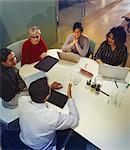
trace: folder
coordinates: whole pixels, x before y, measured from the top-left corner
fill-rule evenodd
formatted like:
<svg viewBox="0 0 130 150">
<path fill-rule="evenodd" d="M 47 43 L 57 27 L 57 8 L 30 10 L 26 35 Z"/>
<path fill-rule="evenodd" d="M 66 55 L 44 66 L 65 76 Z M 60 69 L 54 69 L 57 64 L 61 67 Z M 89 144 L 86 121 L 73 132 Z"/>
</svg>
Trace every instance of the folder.
<svg viewBox="0 0 130 150">
<path fill-rule="evenodd" d="M 48 72 L 59 60 L 58 59 L 51 56 L 46 56 L 46 57 L 34 66 L 36 68 L 43 71 Z"/>
</svg>

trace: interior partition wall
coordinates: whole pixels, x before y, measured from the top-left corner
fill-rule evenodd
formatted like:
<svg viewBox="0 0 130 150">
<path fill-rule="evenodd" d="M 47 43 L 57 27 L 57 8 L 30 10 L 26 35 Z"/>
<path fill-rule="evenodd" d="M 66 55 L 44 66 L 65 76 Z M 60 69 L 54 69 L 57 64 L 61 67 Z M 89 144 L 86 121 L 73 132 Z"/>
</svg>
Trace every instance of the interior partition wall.
<svg viewBox="0 0 130 150">
<path fill-rule="evenodd" d="M 72 31 L 73 24 L 78 21 L 79 22 L 81 22 L 84 26 L 84 22 L 85 10 L 86 0 L 57 0 L 58 4 L 57 6 L 58 6 L 57 16 L 58 24 L 58 40 L 59 44 L 63 44 L 66 38 Z"/>
<path fill-rule="evenodd" d="M 56 41 L 57 43 L 57 30 L 56 11 L 56 0 L 0 0 L 0 47 L 1 48 L 5 47 L 10 44 L 14 42 L 28 37 L 27 32 L 29 27 L 35 25 L 39 26 L 42 32 L 42 35 L 44 39 L 48 46 L 49 47 L 55 43 Z"/>
</svg>

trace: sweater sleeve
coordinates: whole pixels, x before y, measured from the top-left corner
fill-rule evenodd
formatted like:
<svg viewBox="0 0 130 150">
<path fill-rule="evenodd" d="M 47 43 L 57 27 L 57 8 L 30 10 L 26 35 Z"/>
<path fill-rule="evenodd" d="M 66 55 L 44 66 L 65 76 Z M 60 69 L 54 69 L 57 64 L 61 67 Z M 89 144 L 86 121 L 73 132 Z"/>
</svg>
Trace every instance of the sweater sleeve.
<svg viewBox="0 0 130 150">
<path fill-rule="evenodd" d="M 85 38 L 83 42 L 83 47 L 82 49 L 79 43 L 75 44 L 77 50 L 79 54 L 83 57 L 85 57 L 87 55 L 90 43 L 90 40 L 87 38 Z"/>
<path fill-rule="evenodd" d="M 24 42 L 22 49 L 22 59 L 21 63 L 22 65 L 30 63 L 29 62 L 28 57 L 29 53 L 28 55 L 29 50 L 28 52 L 29 47 L 28 40 Z"/>
<path fill-rule="evenodd" d="M 47 52 L 48 48 L 45 42 L 42 37 L 40 38 L 42 47 L 43 52 Z"/>
<path fill-rule="evenodd" d="M 70 35 L 66 38 L 66 40 L 61 49 L 63 50 L 61 51 L 67 52 L 71 52 L 71 49 L 73 46 L 74 45 L 73 42 L 74 39 L 72 34 Z"/>
</svg>

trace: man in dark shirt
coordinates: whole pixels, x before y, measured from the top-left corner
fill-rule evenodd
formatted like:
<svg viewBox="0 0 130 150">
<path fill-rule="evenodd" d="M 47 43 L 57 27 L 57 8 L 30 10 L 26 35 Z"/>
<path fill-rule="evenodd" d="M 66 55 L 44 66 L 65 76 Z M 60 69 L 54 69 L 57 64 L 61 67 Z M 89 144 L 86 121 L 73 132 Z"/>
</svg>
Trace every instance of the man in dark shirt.
<svg viewBox="0 0 130 150">
<path fill-rule="evenodd" d="M 26 84 L 25 83 L 20 76 L 19 73 L 18 69 L 15 68 L 16 62 L 16 58 L 14 52 L 6 48 L 0 50 L 0 62 L 1 60 L 0 67 L 0 85 L 1 83 L 0 90 L 0 96 L 3 100 L 2 101 L 3 106 L 10 108 L 15 108 L 17 106 L 18 102 L 18 98 L 21 91 L 27 90 Z"/>
</svg>

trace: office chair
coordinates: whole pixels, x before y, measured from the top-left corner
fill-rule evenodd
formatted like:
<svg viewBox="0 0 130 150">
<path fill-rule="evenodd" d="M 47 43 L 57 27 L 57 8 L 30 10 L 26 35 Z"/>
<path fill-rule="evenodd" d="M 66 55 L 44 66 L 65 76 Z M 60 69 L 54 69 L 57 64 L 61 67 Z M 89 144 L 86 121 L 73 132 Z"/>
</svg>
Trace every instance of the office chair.
<svg viewBox="0 0 130 150">
<path fill-rule="evenodd" d="M 66 145 L 67 145 L 68 142 L 73 132 L 73 130 L 71 129 L 67 129 L 63 130 L 59 130 L 56 132 L 57 138 L 56 150 L 64 150 Z"/>
<path fill-rule="evenodd" d="M 85 56 L 88 58 L 92 58 L 93 60 L 94 49 L 95 51 L 96 42 L 90 39 L 90 43 L 87 55 Z"/>
</svg>

